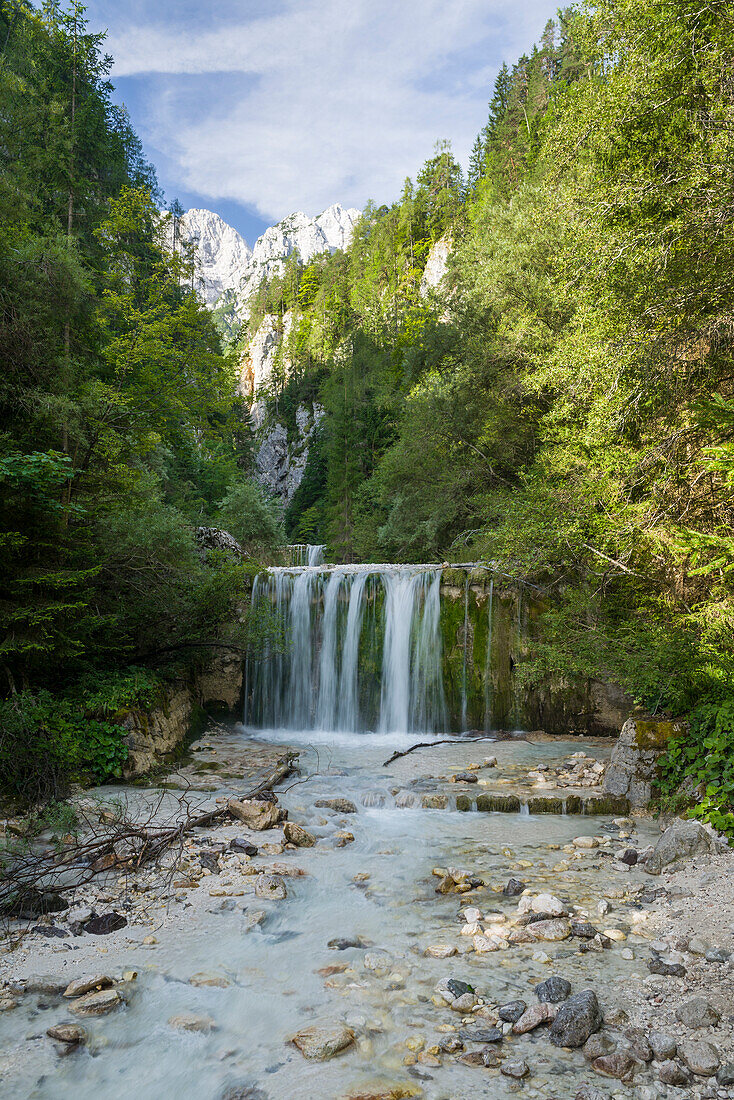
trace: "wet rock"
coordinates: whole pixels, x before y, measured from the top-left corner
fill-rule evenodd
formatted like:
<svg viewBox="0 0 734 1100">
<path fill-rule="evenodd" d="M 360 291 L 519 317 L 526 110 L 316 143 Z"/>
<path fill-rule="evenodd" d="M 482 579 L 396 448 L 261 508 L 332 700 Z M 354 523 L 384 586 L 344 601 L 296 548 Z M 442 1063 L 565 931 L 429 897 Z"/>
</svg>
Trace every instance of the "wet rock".
<svg viewBox="0 0 734 1100">
<path fill-rule="evenodd" d="M 512 1028 L 514 1034 L 522 1035 L 534 1030 L 538 1027 L 543 1024 L 552 1022 L 557 1013 L 556 1006 L 546 1003 L 542 1003 L 529 1007 L 517 1021 Z"/>
<path fill-rule="evenodd" d="M 292 1037 L 291 1041 L 305 1058 L 322 1061 L 330 1059 L 353 1044 L 355 1040 L 355 1033 L 343 1023 L 336 1022 L 331 1024 L 314 1025 L 301 1029 Z"/>
<path fill-rule="evenodd" d="M 255 883 L 255 896 L 265 899 L 274 900 L 281 900 L 286 898 L 287 892 L 285 881 L 279 874 L 261 874 L 257 876 Z"/>
<path fill-rule="evenodd" d="M 699 996 L 694 996 L 677 1007 L 675 1014 L 677 1019 L 685 1026 L 692 1029 L 697 1029 L 714 1026 L 720 1021 L 720 1013 L 706 998 Z"/>
<path fill-rule="evenodd" d="M 299 825 L 291 822 L 285 822 L 283 829 L 283 833 L 285 841 L 299 847 L 309 848 L 314 846 L 316 842 L 315 837 Z"/>
<path fill-rule="evenodd" d="M 697 855 L 717 851 L 716 839 L 697 821 L 677 820 L 667 828 L 657 843 L 651 856 L 645 861 L 644 869 L 648 874 L 659 875 L 662 869 L 681 859 L 690 858 Z"/>
<path fill-rule="evenodd" d="M 244 800 L 228 799 L 227 807 L 230 814 L 254 831 L 262 831 L 276 827 L 281 820 L 282 812 L 275 804 L 264 800 Z"/>
<path fill-rule="evenodd" d="M 354 842 L 355 838 L 352 832 L 342 831 L 335 832 L 334 837 L 335 847 L 344 847 Z"/>
<path fill-rule="evenodd" d="M 559 918 L 567 915 L 567 910 L 561 901 L 555 896 L 548 893 L 542 893 L 533 897 L 526 896 L 521 899 L 518 905 L 518 912 L 523 915 L 531 912 L 549 918 Z"/>
<path fill-rule="evenodd" d="M 539 1001 L 554 1004 L 564 1001 L 570 996 L 572 987 L 569 981 L 561 977 L 556 976 L 552 976 L 535 987 L 535 992 Z"/>
<path fill-rule="evenodd" d="M 630 1051 L 634 1058 L 643 1063 L 648 1063 L 653 1060 L 653 1050 L 642 1028 L 630 1028 L 625 1032 L 625 1036 L 630 1044 Z"/>
<path fill-rule="evenodd" d="M 448 806 L 448 796 L 443 794 L 427 794 L 422 797 L 421 802 L 422 809 L 446 809 Z"/>
<path fill-rule="evenodd" d="M 581 1086 L 581 1088 L 575 1094 L 574 1100 L 606 1100 L 606 1098 L 598 1089 L 591 1085 L 586 1084 Z"/>
<path fill-rule="evenodd" d="M 459 1036 L 464 1042 L 485 1043 L 494 1043 L 502 1041 L 503 1037 L 503 1031 L 498 1028 L 464 1028 L 459 1031 Z"/>
<path fill-rule="evenodd" d="M 44 975 L 36 974 L 28 977 L 23 984 L 16 987 L 18 991 L 31 994 L 62 995 L 68 984 L 68 979 L 62 978 L 52 975 Z"/>
<path fill-rule="evenodd" d="M 69 998 L 81 996 L 94 990 L 100 990 L 109 988 L 114 985 L 114 980 L 108 975 L 101 974 L 99 975 L 87 975 L 74 980 L 67 985 L 63 992 L 63 996 Z"/>
<path fill-rule="evenodd" d="M 258 848 L 244 838 L 238 837 L 230 841 L 230 848 L 234 851 L 241 852 L 246 855 L 253 857 L 258 855 Z"/>
<path fill-rule="evenodd" d="M 571 920 L 571 933 L 575 938 L 592 939 L 598 934 L 598 930 L 588 922 L 575 920 Z"/>
<path fill-rule="evenodd" d="M 530 924 L 526 929 L 533 939 L 552 942 L 562 941 L 570 937 L 571 933 L 571 926 L 569 921 L 564 918 L 556 918 L 558 919 L 543 920 Z"/>
<path fill-rule="evenodd" d="M 119 991 L 112 989 L 107 989 L 95 992 L 91 992 L 69 1003 L 71 1011 L 78 1015 L 85 1016 L 98 1016 L 105 1015 L 117 1009 L 123 1005 L 124 1001 Z"/>
<path fill-rule="evenodd" d="M 501 1074 L 508 1077 L 519 1080 L 528 1076 L 530 1071 L 527 1064 L 523 1059 L 518 1061 L 504 1062 L 500 1067 Z"/>
<path fill-rule="evenodd" d="M 734 1063 L 728 1063 L 720 1067 L 716 1075 L 717 1083 L 723 1086 L 734 1085 Z"/>
<path fill-rule="evenodd" d="M 527 1007 L 526 1002 L 519 999 L 508 1003 L 499 1007 L 498 1012 L 499 1018 L 506 1022 L 515 1023 L 525 1014 Z"/>
<path fill-rule="evenodd" d="M 459 1056 L 458 1062 L 464 1065 L 472 1067 L 495 1068 L 500 1064 L 496 1053 L 490 1048 L 482 1049 L 484 1050 L 468 1052 Z"/>
<path fill-rule="evenodd" d="M 474 987 L 463 981 L 456 979 L 449 979 L 446 983 L 447 988 L 454 998 L 455 999 L 467 993 L 475 993 Z"/>
<path fill-rule="evenodd" d="M 688 1085 L 690 1081 L 690 1075 L 684 1068 L 674 1061 L 665 1061 L 660 1064 L 658 1072 L 660 1082 L 667 1085 L 671 1085 L 677 1087 L 684 1087 Z"/>
<path fill-rule="evenodd" d="M 503 893 L 505 896 L 512 897 L 521 895 L 523 891 L 526 887 L 526 883 L 516 879 L 511 878 L 503 889 Z"/>
<path fill-rule="evenodd" d="M 633 1074 L 636 1063 L 634 1058 L 628 1051 L 616 1051 L 610 1054 L 601 1056 L 593 1060 L 592 1065 L 595 1072 L 621 1080 L 629 1080 Z"/>
<path fill-rule="evenodd" d="M 470 1012 L 475 1008 L 478 1003 L 478 999 L 474 993 L 465 993 L 453 1001 L 450 1006 L 453 1011 L 465 1014 Z"/>
<path fill-rule="evenodd" d="M 638 852 L 634 849 L 628 848 L 619 856 L 620 862 L 627 864 L 629 866 L 635 866 L 638 861 Z"/>
<path fill-rule="evenodd" d="M 599 1030 L 603 1022 L 603 1018 L 596 995 L 592 990 L 588 989 L 574 994 L 562 1004 L 551 1026 L 549 1037 L 554 1046 L 576 1048 L 582 1046 L 594 1032 Z"/>
<path fill-rule="evenodd" d="M 204 971 L 193 974 L 189 979 L 189 984 L 195 987 L 228 988 L 232 983 L 222 975 Z"/>
<path fill-rule="evenodd" d="M 243 1084 L 241 1085 L 232 1085 L 226 1088 L 221 1095 L 220 1100 L 268 1100 L 267 1094 L 257 1087 L 250 1084 Z"/>
<path fill-rule="evenodd" d="M 478 776 L 471 772 L 462 772 L 451 775 L 448 782 L 457 783 L 461 783 L 476 784 L 478 781 Z"/>
<path fill-rule="evenodd" d="M 216 1022 L 210 1017 L 205 1015 L 190 1013 L 182 1013 L 170 1017 L 168 1021 L 169 1026 L 179 1030 L 203 1033 L 207 1033 L 216 1028 Z"/>
<path fill-rule="evenodd" d="M 677 1044 L 675 1039 L 667 1033 L 653 1029 L 649 1034 L 647 1038 L 655 1060 L 660 1061 L 667 1061 L 675 1058 L 677 1048 Z"/>
<path fill-rule="evenodd" d="M 385 952 L 377 952 L 367 952 L 364 957 L 363 962 L 365 969 L 372 971 L 389 970 L 393 964 L 392 956 Z"/>
<path fill-rule="evenodd" d="M 720 1059 L 716 1047 L 709 1042 L 698 1040 L 683 1040 L 678 1046 L 678 1055 L 686 1066 L 695 1074 L 701 1076 L 713 1076 L 720 1067 Z"/>
<path fill-rule="evenodd" d="M 84 932 L 95 935 L 106 935 L 119 930 L 127 926 L 127 919 L 120 914 L 114 912 L 110 912 L 92 918 L 84 924 Z"/>
<path fill-rule="evenodd" d="M 357 808 L 353 801 L 344 798 L 328 798 L 315 801 L 314 805 L 319 808 L 331 809 L 339 813 L 348 814 L 357 813 Z"/>
<path fill-rule="evenodd" d="M 599 842 L 594 836 L 580 836 L 573 839 L 573 846 L 579 849 L 593 850 L 599 847 Z"/>
<path fill-rule="evenodd" d="M 457 947 L 451 944 L 442 943 L 440 944 L 429 945 L 424 951 L 424 955 L 440 959 L 451 957 L 457 954 Z"/>
<path fill-rule="evenodd" d="M 84 1044 L 87 1040 L 87 1033 L 85 1029 L 79 1025 L 72 1023 L 60 1023 L 49 1028 L 46 1033 L 50 1038 L 63 1043 L 71 1045 L 75 1045 Z"/>
<path fill-rule="evenodd" d="M 372 945 L 360 936 L 349 938 L 338 938 L 330 940 L 327 945 L 330 949 L 342 951 L 353 948 L 364 949 Z"/>
</svg>

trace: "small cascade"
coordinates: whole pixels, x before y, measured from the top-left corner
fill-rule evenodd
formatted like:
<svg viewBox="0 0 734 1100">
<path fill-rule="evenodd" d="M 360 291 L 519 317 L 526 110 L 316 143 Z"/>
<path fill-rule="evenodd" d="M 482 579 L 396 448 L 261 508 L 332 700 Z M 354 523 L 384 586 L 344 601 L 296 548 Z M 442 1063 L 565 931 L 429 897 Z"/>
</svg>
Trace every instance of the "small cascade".
<svg viewBox="0 0 734 1100">
<path fill-rule="evenodd" d="M 446 728 L 447 718 L 443 684 L 440 620 L 440 568 L 419 566 L 325 566 L 279 567 L 257 577 L 253 587 L 252 614 L 256 616 L 269 605 L 275 620 L 274 639 L 263 654 L 247 660 L 245 722 L 258 727 L 330 731 L 430 732 Z"/>
<path fill-rule="evenodd" d="M 492 708 L 493 702 L 492 667 L 493 615 L 494 580 L 492 577 L 489 584 L 487 634 L 484 679 L 484 733 L 493 733 Z"/>
<path fill-rule="evenodd" d="M 324 563 L 324 553 L 326 548 L 324 544 L 299 544 L 289 544 L 285 548 L 288 564 L 292 567 L 302 567 L 306 566 L 315 567 Z"/>
</svg>

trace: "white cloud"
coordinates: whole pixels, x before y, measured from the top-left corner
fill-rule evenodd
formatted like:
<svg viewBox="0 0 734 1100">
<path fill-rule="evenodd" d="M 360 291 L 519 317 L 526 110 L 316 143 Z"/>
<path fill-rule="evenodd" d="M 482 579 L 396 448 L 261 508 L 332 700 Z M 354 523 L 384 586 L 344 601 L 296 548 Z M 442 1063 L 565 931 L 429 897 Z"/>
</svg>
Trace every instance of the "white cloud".
<svg viewBox="0 0 734 1100">
<path fill-rule="evenodd" d="M 130 25 L 111 34 L 107 44 L 116 61 L 112 77 L 152 74 L 176 74 L 167 93 L 152 100 L 142 134 L 179 164 L 182 185 L 214 200 L 230 199 L 256 207 L 264 217 L 277 219 L 298 208 L 314 214 L 334 201 L 361 207 L 369 197 L 385 202 L 394 199 L 406 174 L 414 175 L 438 138 L 450 137 L 459 156 L 465 158 L 484 117 L 493 78 L 501 62 L 529 49 L 554 9 L 548 0 L 527 0 L 522 6 L 503 0 L 290 0 L 283 11 L 273 16 L 242 21 L 216 30 L 173 34 L 165 25 Z M 180 75 L 190 75 L 206 86 L 206 74 L 246 74 L 250 79 L 233 76 L 231 101 L 222 96 L 223 76 L 216 77 L 216 94 L 210 102 L 202 95 L 193 114 L 189 97 L 180 93 Z"/>
</svg>

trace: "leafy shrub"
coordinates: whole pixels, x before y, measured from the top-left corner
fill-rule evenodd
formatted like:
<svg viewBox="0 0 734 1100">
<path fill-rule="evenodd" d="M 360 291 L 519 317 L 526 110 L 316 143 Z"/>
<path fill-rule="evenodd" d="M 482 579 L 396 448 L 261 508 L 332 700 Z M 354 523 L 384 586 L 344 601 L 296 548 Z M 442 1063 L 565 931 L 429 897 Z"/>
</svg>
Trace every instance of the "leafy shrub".
<svg viewBox="0 0 734 1100">
<path fill-rule="evenodd" d="M 730 840 L 734 842 L 734 698 L 701 703 L 691 714 L 690 732 L 671 741 L 659 762 L 660 775 L 657 789 L 665 801 L 674 800 L 682 783 L 689 778 L 692 787 L 704 786 L 703 795 L 700 801 L 688 808 L 688 816 L 710 824 Z"/>
</svg>

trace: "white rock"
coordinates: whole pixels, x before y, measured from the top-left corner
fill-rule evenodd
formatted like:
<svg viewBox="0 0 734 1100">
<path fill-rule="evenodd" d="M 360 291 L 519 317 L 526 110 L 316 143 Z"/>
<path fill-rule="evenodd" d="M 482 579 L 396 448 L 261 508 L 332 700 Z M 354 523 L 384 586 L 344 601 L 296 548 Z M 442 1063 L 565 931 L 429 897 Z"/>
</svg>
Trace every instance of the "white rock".
<svg viewBox="0 0 734 1100">
<path fill-rule="evenodd" d="M 522 896 L 518 905 L 518 910 L 521 915 L 530 912 L 546 914 L 553 917 L 559 917 L 566 914 L 566 910 L 561 901 L 555 896 L 548 893 L 544 893 L 534 896 Z"/>
</svg>

